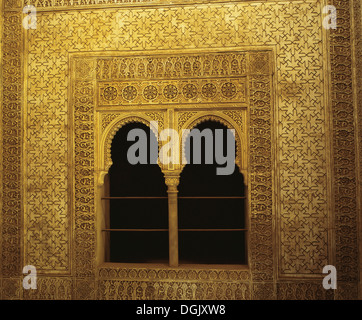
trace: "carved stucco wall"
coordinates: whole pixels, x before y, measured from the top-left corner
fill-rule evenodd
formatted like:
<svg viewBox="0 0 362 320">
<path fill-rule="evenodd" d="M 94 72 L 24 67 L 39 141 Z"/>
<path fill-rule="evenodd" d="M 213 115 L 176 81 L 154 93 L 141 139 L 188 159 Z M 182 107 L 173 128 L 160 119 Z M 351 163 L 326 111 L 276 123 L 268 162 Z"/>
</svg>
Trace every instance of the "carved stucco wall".
<svg viewBox="0 0 362 320">
<path fill-rule="evenodd" d="M 38 2 L 37 30 L 23 30 L 22 25 L 21 2 L 4 0 L 4 15 L 2 117 L 2 192 L 3 198 L 1 227 L 2 237 L 1 292 L 3 298 L 39 297 L 80 298 L 146 298 L 150 295 L 159 298 L 189 297 L 194 298 L 332 298 L 334 293 L 321 287 L 321 271 L 324 265 L 336 263 L 340 282 L 335 298 L 356 297 L 358 276 L 356 145 L 354 123 L 352 56 L 350 29 L 352 4 L 357 8 L 358 1 L 335 1 L 340 19 L 338 29 L 329 35 L 322 27 L 321 1 L 212 3 L 208 4 L 163 6 L 156 3 L 107 5 L 85 10 L 76 10 L 87 4 L 64 2 Z M 82 109 L 86 104 L 93 105 L 92 82 L 73 88 L 80 91 L 79 109 L 71 87 L 70 54 L 95 52 L 167 52 L 172 49 L 181 52 L 217 50 L 256 49 L 268 47 L 274 52 L 272 104 L 270 111 L 272 131 L 271 140 L 273 159 L 270 169 L 273 178 L 270 182 L 273 189 L 273 215 L 254 217 L 261 220 L 255 226 L 267 226 L 266 248 L 259 247 L 251 229 L 250 243 L 258 258 L 251 261 L 261 273 L 206 273 L 181 270 L 174 277 L 169 270 L 140 270 L 96 269 L 94 246 L 96 239 L 94 229 L 73 232 L 81 229 L 81 213 L 72 216 L 74 207 L 76 213 L 88 209 L 94 215 L 93 204 L 76 209 L 77 201 L 84 201 L 95 192 L 92 172 L 76 170 L 78 164 L 92 167 L 94 135 L 85 137 L 87 143 L 80 145 L 87 153 L 88 164 L 84 163 L 81 155 L 74 154 L 74 138 L 94 125 L 93 113 Z M 23 291 L 21 287 L 21 269 L 26 264 L 34 264 L 40 273 L 39 290 L 35 292 Z M 73 194 L 73 179 L 77 180 L 77 173 L 81 175 L 82 181 L 89 189 L 89 195 Z M 77 127 L 77 117 L 82 118 L 84 127 Z M 225 280 L 218 287 L 213 285 L 215 279 Z M 258 229 L 254 235 L 262 234 L 266 230 Z M 153 280 L 151 288 L 144 279 Z M 329 63 L 333 73 L 328 74 Z M 205 297 L 199 292 L 209 292 Z"/>
<path fill-rule="evenodd" d="M 138 290 L 143 298 L 150 290 L 156 298 L 168 298 L 185 297 L 187 290 L 193 298 L 201 298 L 200 292 L 208 292 L 206 296 L 217 298 L 228 297 L 233 298 L 250 297 L 251 272 L 255 286 L 259 282 L 269 281 L 270 286 L 273 278 L 273 258 L 271 142 L 271 52 L 265 51 L 239 52 L 234 50 L 233 54 L 222 52 L 190 54 L 185 52 L 181 55 L 169 54 L 167 56 L 147 55 L 105 59 L 90 58 L 84 56 L 74 57 L 75 78 L 72 84 L 74 98 L 75 130 L 75 215 L 76 219 L 75 237 L 80 239 L 80 250 L 76 252 L 74 258 L 76 275 L 90 277 L 95 274 L 100 277 L 100 284 L 106 291 L 97 292 L 103 299 L 114 295 L 109 292 L 109 284 L 120 280 L 113 280 L 114 275 L 121 274 L 128 280 L 127 286 L 123 285 L 117 289 L 119 297 L 134 297 Z M 247 98 L 250 116 L 250 168 L 246 172 L 250 181 L 250 243 L 249 247 L 250 270 L 241 271 L 237 268 L 228 268 L 221 273 L 214 270 L 202 270 L 199 265 L 192 270 L 164 270 L 159 267 L 139 267 L 135 269 L 118 271 L 103 265 L 98 271 L 95 265 L 94 232 L 94 207 L 95 197 L 88 191 L 94 189 L 93 172 L 109 167 L 102 159 L 107 157 L 110 143 L 115 130 L 130 121 L 148 122 L 152 120 L 160 120 L 161 128 L 165 126 L 175 128 L 180 131 L 184 128 L 191 128 L 197 123 L 206 119 L 220 121 L 230 128 L 236 128 L 236 141 L 242 137 L 246 141 L 246 104 L 238 93 L 243 91 L 247 83 Z M 173 78 L 189 78 L 196 74 L 187 75 L 188 62 L 193 61 L 191 73 L 197 72 L 200 79 L 204 80 L 207 89 L 212 82 L 220 82 L 215 88 L 215 96 L 221 94 L 232 102 L 224 105 L 195 103 L 192 98 L 186 101 L 176 103 L 177 109 L 168 101 L 162 108 L 168 107 L 166 112 L 157 105 L 153 106 L 153 112 L 146 111 L 149 107 L 148 102 L 137 106 L 123 104 L 109 108 L 108 104 L 117 99 L 117 94 L 124 94 L 124 90 L 116 90 L 119 80 L 123 78 L 126 89 L 130 78 L 136 78 L 139 90 L 134 100 L 146 98 L 144 88 L 149 87 L 149 80 L 145 80 L 139 73 L 128 72 L 135 61 L 137 67 L 147 61 L 150 70 L 155 70 L 154 66 L 162 62 L 170 62 L 169 68 L 165 68 L 158 76 L 159 84 L 170 77 L 169 72 L 177 71 L 180 60 L 184 62 Z M 99 165 L 88 161 L 90 154 L 94 152 L 94 135 L 100 140 L 97 157 L 103 164 Z M 171 101 L 185 98 L 184 88 L 188 88 L 188 84 L 181 80 L 176 85 L 182 93 L 176 95 L 176 87 Z M 97 77 L 92 81 L 95 74 L 79 72 L 77 66 L 98 65 Z M 222 91 L 226 87 L 232 87 L 225 76 L 241 77 L 242 81 L 236 81 L 235 91 Z M 113 92 L 106 103 L 93 98 L 98 87 L 98 96 L 104 96 L 106 92 Z M 232 67 L 235 57 L 240 59 L 239 67 L 249 62 L 248 68 L 237 68 L 237 73 Z M 92 125 L 94 121 L 93 114 L 100 124 L 97 135 Z M 162 100 L 168 97 L 169 91 L 161 90 Z M 159 280 L 165 280 L 157 290 L 153 286 Z M 143 279 L 151 279 L 152 283 L 147 285 Z M 208 287 L 206 291 L 200 290 L 200 285 Z M 170 170 L 176 169 L 169 166 L 163 169 Z M 238 283 L 241 279 L 246 280 L 242 284 Z M 147 286 L 147 290 L 143 291 L 142 286 Z M 131 279 L 143 281 L 135 283 Z M 210 98 L 208 93 L 204 92 L 205 96 Z M 189 285 L 185 288 L 185 279 Z M 267 295 L 274 294 L 266 290 Z M 108 85 L 102 84 L 105 79 Z M 196 100 L 197 94 L 195 89 L 194 94 Z"/>
</svg>

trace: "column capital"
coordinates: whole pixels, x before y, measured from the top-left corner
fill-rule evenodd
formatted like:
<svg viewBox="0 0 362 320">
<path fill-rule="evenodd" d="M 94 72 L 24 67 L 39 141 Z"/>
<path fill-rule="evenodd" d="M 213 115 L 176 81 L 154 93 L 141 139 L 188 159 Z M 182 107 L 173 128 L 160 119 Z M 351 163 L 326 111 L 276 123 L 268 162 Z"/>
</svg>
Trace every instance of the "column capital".
<svg viewBox="0 0 362 320">
<path fill-rule="evenodd" d="M 165 182 L 168 188 L 168 192 L 177 192 L 177 188 L 179 184 L 180 176 L 180 172 L 178 171 L 165 171 L 164 174 L 165 178 Z"/>
</svg>

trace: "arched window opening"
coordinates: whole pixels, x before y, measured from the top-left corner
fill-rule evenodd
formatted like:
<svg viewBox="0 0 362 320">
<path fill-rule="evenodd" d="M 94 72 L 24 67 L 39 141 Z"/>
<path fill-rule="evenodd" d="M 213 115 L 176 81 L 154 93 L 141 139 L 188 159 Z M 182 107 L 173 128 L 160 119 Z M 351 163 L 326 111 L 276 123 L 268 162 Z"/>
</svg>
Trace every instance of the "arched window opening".
<svg viewBox="0 0 362 320">
<path fill-rule="evenodd" d="M 187 163 L 180 177 L 178 204 L 179 241 L 179 255 L 180 263 L 187 264 L 191 263 L 208 264 L 246 264 L 246 232 L 245 215 L 246 195 L 243 176 L 236 165 L 233 173 L 226 175 L 216 175 L 216 169 L 223 166 L 215 160 L 216 140 L 216 130 L 223 129 L 223 155 L 227 156 L 227 135 L 234 135 L 223 124 L 213 121 L 206 121 L 194 127 L 202 132 L 205 128 L 212 131 L 213 160 L 210 164 L 210 139 L 207 143 L 208 136 L 202 136 L 201 143 L 201 164 L 195 164 L 195 158 L 194 147 L 195 139 L 190 136 L 186 139 L 185 146 Z M 204 151 L 207 144 L 209 145 L 207 152 Z M 236 147 L 233 156 L 235 161 Z"/>
<path fill-rule="evenodd" d="M 109 196 L 102 199 L 109 202 L 109 228 L 104 231 L 109 233 L 109 262 L 135 263 L 168 263 L 168 213 L 167 190 L 164 178 L 160 168 L 157 164 L 157 158 L 151 159 L 152 155 L 150 145 L 158 141 L 149 127 L 141 123 L 132 123 L 124 125 L 116 134 L 111 145 L 112 166 L 109 171 Z M 127 156 L 129 148 L 138 141 L 127 141 L 128 133 L 134 129 L 141 129 L 147 134 L 147 164 L 131 164 Z"/>
</svg>

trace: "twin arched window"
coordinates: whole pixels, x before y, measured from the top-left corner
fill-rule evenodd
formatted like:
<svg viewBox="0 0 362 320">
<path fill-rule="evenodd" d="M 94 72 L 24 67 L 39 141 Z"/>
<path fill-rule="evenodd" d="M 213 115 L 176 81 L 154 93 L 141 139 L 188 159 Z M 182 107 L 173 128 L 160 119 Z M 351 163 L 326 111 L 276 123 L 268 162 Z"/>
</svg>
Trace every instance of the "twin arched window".
<svg viewBox="0 0 362 320">
<path fill-rule="evenodd" d="M 193 138 L 189 136 L 186 140 L 186 157 L 188 161 L 181 174 L 178 190 L 178 248 L 179 260 L 181 264 L 246 264 L 246 229 L 245 218 L 246 196 L 243 177 L 236 166 L 233 173 L 229 175 L 216 175 L 216 168 L 219 167 L 214 158 L 213 164 L 206 160 L 205 150 L 206 138 L 201 140 L 201 163 L 195 164 L 194 156 Z M 124 126 L 118 131 L 113 140 L 111 150 L 113 164 L 109 172 L 109 194 L 102 200 L 107 201 L 109 209 L 108 226 L 104 231 L 108 234 L 107 253 L 106 260 L 112 262 L 135 263 L 167 263 L 169 258 L 168 225 L 168 197 L 164 177 L 160 168 L 148 152 L 148 164 L 130 164 L 127 159 L 127 151 L 134 142 L 127 141 L 128 132 L 133 129 L 143 129 L 147 134 L 147 138 L 153 142 L 157 141 L 155 136 L 146 125 L 139 123 L 131 123 Z M 214 121 L 205 121 L 195 127 L 201 131 L 208 128 L 212 133 L 212 143 L 215 151 L 215 130 L 223 130 L 224 143 L 229 132 L 224 125 Z M 223 143 L 225 153 L 227 144 Z"/>
</svg>

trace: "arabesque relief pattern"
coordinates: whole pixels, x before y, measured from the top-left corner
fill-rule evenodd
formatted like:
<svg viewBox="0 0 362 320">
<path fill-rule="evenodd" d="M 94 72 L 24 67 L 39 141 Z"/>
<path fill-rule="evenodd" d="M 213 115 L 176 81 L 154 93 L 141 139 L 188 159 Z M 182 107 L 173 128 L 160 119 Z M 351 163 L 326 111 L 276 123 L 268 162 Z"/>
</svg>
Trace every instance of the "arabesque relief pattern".
<svg viewBox="0 0 362 320">
<path fill-rule="evenodd" d="M 0 164 L 2 164 L 1 183 L 2 198 L 0 208 L 2 209 L 0 226 L 1 234 L 1 246 L 2 250 L 0 260 L 2 262 L 0 267 L 2 276 L 6 277 L 17 276 L 21 270 L 21 254 L 20 256 L 21 241 L 20 237 L 22 220 L 21 212 L 23 195 L 21 190 L 22 172 L 22 165 L 21 160 L 22 154 L 21 139 L 23 130 L 22 122 L 23 118 L 22 109 L 22 91 L 23 87 L 22 80 L 22 55 L 20 50 L 22 40 L 21 17 L 20 13 L 6 12 L 4 16 L 3 30 L 4 34 L 3 41 L 3 64 L 2 75 L 3 79 L 2 104 L 2 110 L 1 134 L 2 142 L 0 145 L 2 148 Z"/>
<path fill-rule="evenodd" d="M 96 240 L 95 227 L 95 216 L 94 189 L 95 185 L 94 178 L 94 107 L 93 86 L 92 82 L 86 81 L 76 81 L 74 87 L 74 116 L 75 164 L 75 195 L 74 230 L 75 232 L 73 258 L 76 276 L 81 277 L 90 277 L 95 275 L 95 244 Z"/>
<path fill-rule="evenodd" d="M 215 121 L 225 125 L 228 129 L 235 130 L 234 134 L 236 145 L 236 152 L 235 163 L 240 170 L 247 168 L 247 158 L 246 160 L 248 145 L 247 147 L 246 120 L 246 110 L 224 110 L 211 106 L 208 111 L 200 111 L 196 112 L 180 111 L 177 112 L 177 126 L 180 137 L 183 133 L 183 130 L 187 129 L 191 130 L 199 124 L 206 121 Z M 180 146 L 180 152 L 185 152 L 185 141 L 181 141 Z M 184 168 L 183 164 L 180 168 Z M 185 163 L 186 159 L 184 159 Z"/>
<path fill-rule="evenodd" d="M 339 290 L 339 298 L 345 299 L 351 296 L 357 296 L 357 282 L 359 277 L 358 258 L 358 229 L 357 206 L 358 197 L 357 192 L 357 183 L 356 146 L 354 122 L 356 117 L 354 106 L 352 80 L 353 82 L 351 36 L 351 3 L 355 4 L 355 9 L 360 8 L 355 1 L 340 1 L 332 1 L 338 9 L 339 22 L 337 30 L 331 34 L 331 72 L 332 92 L 333 140 L 333 151 L 335 167 L 333 184 L 335 193 L 334 199 L 336 250 L 336 265 L 343 290 Z"/>
<path fill-rule="evenodd" d="M 216 299 L 241 300 L 250 299 L 250 286 L 249 281 L 250 276 L 248 271 L 223 271 L 210 269 L 204 270 L 189 270 L 180 268 L 175 270 L 165 270 L 157 268 L 151 269 L 142 268 L 138 269 L 101 268 L 99 272 L 99 284 L 98 299 L 115 299 L 134 300 L 138 299 L 145 300 L 158 299 L 162 300 L 189 299 Z"/>
<path fill-rule="evenodd" d="M 250 128 L 249 132 L 250 138 L 250 194 L 250 228 L 249 235 L 250 249 L 249 262 L 252 273 L 253 281 L 272 281 L 274 268 L 273 257 L 273 232 L 272 179 L 272 156 L 271 109 L 271 79 L 264 75 L 256 75 L 251 77 L 250 82 Z"/>
<path fill-rule="evenodd" d="M 325 117 L 323 95 L 323 76 L 322 33 L 319 19 L 320 7 L 318 2 L 301 1 L 285 4 L 265 3 L 242 3 L 235 5 L 204 5 L 197 9 L 188 6 L 172 8 L 168 11 L 158 9 L 130 10 L 114 9 L 62 13 L 62 22 L 55 23 L 61 17 L 55 12 L 39 13 L 37 29 L 28 33 L 28 76 L 29 90 L 35 93 L 28 96 L 29 122 L 37 120 L 37 113 L 42 111 L 42 104 L 47 101 L 49 111 L 60 125 L 67 123 L 67 78 L 68 52 L 124 50 L 186 49 L 192 47 L 205 48 L 232 47 L 237 44 L 257 46 L 274 45 L 277 52 L 276 69 L 277 75 L 278 145 L 283 147 L 283 151 L 277 153 L 277 159 L 280 163 L 280 171 L 277 177 L 280 181 L 280 190 L 277 194 L 280 202 L 280 274 L 320 273 L 328 258 L 327 209 L 325 135 Z M 57 272 L 70 269 L 70 260 L 52 250 L 45 250 L 41 256 L 35 256 L 33 251 L 26 250 L 26 256 L 42 269 L 46 270 L 56 264 Z M 27 145 L 28 151 L 35 150 L 45 155 L 49 152 L 47 147 L 41 147 L 40 141 L 54 140 L 51 135 L 43 136 L 38 130 L 30 129 L 27 135 L 32 138 Z M 112 59 L 106 58 L 96 64 L 96 79 L 103 80 L 115 73 L 116 77 L 122 75 L 122 69 L 112 69 Z M 59 147 L 52 150 L 53 157 L 69 157 L 69 152 L 61 143 L 69 138 L 67 131 L 49 127 L 57 136 Z M 257 74 L 262 74 L 265 68 L 272 68 L 261 58 L 251 55 L 243 68 L 239 68 L 243 73 L 249 67 Z M 56 185 L 60 194 L 64 194 L 60 188 L 67 186 L 69 173 L 66 160 L 56 166 L 62 172 Z M 36 196 L 29 192 L 26 221 L 38 221 L 40 214 L 29 209 L 37 206 Z M 180 77 L 185 78 L 189 72 L 206 72 L 201 68 L 193 68 L 194 61 L 185 62 Z M 136 76 L 143 73 L 142 68 L 131 68 L 132 62 L 129 57 L 125 70 L 128 79 L 132 79 L 132 69 Z M 217 59 L 216 69 L 232 72 L 232 57 L 223 69 L 223 59 Z M 58 208 L 59 216 L 70 212 L 63 198 Z M 51 192 L 45 190 L 40 193 L 45 201 L 54 201 Z M 157 75 L 157 61 L 153 61 L 151 70 L 144 62 L 144 73 L 149 70 Z M 52 238 L 52 230 L 51 219 L 46 219 L 48 237 Z M 298 36 L 289 35 L 284 39 L 279 36 L 297 28 Z M 44 39 L 52 35 L 52 47 L 45 46 Z M 57 226 L 58 232 L 66 234 L 65 223 Z M 271 24 L 262 24 L 265 14 L 269 15 Z M 29 171 L 40 166 L 37 162 L 30 162 Z M 304 191 L 296 194 L 293 190 L 299 186 L 305 186 Z M 36 175 L 28 175 L 28 181 L 36 181 Z M 70 243 L 65 236 L 63 245 L 69 247 Z M 101 30 L 109 30 L 109 35 L 105 38 Z M 313 242 L 314 250 L 305 250 L 311 243 Z M 170 71 L 177 71 L 176 60 Z M 139 28 L 140 21 L 149 28 Z M 55 176 L 45 172 L 43 178 Z M 100 74 L 100 63 L 108 65 L 103 68 Z M 198 21 L 198 25 L 203 27 L 193 26 L 192 21 Z M 52 73 L 52 81 L 45 81 Z M 227 24 L 218 24 L 221 18 Z M 130 38 L 125 39 L 124 34 L 129 34 Z M 241 57 L 237 62 L 243 66 Z M 34 232 L 28 229 L 29 237 Z M 305 227 L 297 227 L 303 222 Z M 57 28 L 50 27 L 56 23 Z M 309 155 L 310 159 L 301 155 Z"/>
<path fill-rule="evenodd" d="M 158 112 L 135 113 L 127 115 L 123 112 L 116 114 L 101 114 L 102 120 L 107 119 L 109 122 L 109 118 L 110 119 L 114 120 L 111 125 L 111 130 L 107 134 L 103 148 L 103 151 L 100 157 L 103 158 L 103 165 L 100 169 L 105 172 L 107 172 L 113 163 L 111 157 L 111 147 L 113 139 L 116 134 L 120 128 L 129 123 L 142 123 L 149 127 L 157 138 L 159 133 L 163 128 L 164 118 L 165 116 L 163 110 Z M 157 121 L 158 128 L 152 126 L 149 124 L 153 121 Z M 103 125 L 106 122 L 102 121 Z"/>
<path fill-rule="evenodd" d="M 272 238 L 272 224 L 270 223 L 272 215 L 271 144 L 271 70 L 268 66 L 271 62 L 271 52 L 266 51 L 254 52 L 241 55 L 254 60 L 262 60 L 264 65 L 247 71 L 243 71 L 243 76 L 253 74 L 249 79 L 250 103 L 250 111 L 252 115 L 250 136 L 252 141 L 259 141 L 259 148 L 254 143 L 251 152 L 253 161 L 251 167 L 252 183 L 251 181 L 252 198 L 255 204 L 251 208 L 253 235 L 252 260 L 257 259 L 264 263 L 254 263 L 251 267 L 255 280 L 264 281 L 272 281 L 273 262 Z M 93 101 L 94 93 L 92 88 L 99 88 L 98 81 L 106 79 L 112 88 L 114 81 L 119 81 L 130 76 L 126 71 L 121 77 L 119 72 L 108 73 L 103 70 L 120 70 L 120 64 L 127 70 L 133 62 L 131 58 L 113 59 L 104 64 L 101 58 L 74 57 L 75 73 L 74 95 L 75 106 L 74 127 L 76 131 L 75 140 L 75 155 L 82 157 L 85 162 L 91 151 L 85 149 L 88 145 L 92 145 L 94 131 L 89 122 L 94 113 L 95 101 Z M 161 109 L 157 112 L 157 105 L 153 113 L 139 109 L 125 112 L 121 110 L 126 107 L 122 104 L 113 108 L 119 112 L 101 110 L 103 106 L 97 106 L 99 116 L 102 129 L 98 138 L 105 135 L 104 145 L 100 145 L 104 152 L 97 156 L 104 159 L 103 166 L 100 170 L 107 171 L 111 165 L 110 152 L 111 143 L 114 135 L 123 125 L 132 122 L 140 122 L 146 124 L 152 120 L 165 118 L 165 112 Z M 207 120 L 213 120 L 223 123 L 230 129 L 235 128 L 237 145 L 239 150 L 237 159 L 241 157 L 241 150 L 240 136 L 246 137 L 246 126 L 242 111 L 238 110 L 218 108 L 214 100 L 213 107 L 209 106 L 209 112 L 201 110 L 192 112 L 184 111 L 175 111 L 178 121 L 173 125 L 180 131 L 185 128 L 192 129 L 197 123 Z M 89 172 L 83 169 L 82 164 L 78 162 L 75 167 L 75 181 L 76 191 L 75 206 L 84 208 L 83 212 L 88 214 L 86 229 L 84 222 L 82 228 L 75 227 L 76 237 L 85 232 L 81 229 L 93 230 L 95 212 L 91 210 L 94 202 L 94 193 L 90 193 L 88 187 L 91 182 L 88 175 L 94 173 L 94 162 Z M 228 69 L 221 71 L 223 67 L 231 63 L 216 63 L 220 60 L 224 61 L 232 55 L 222 53 L 208 54 L 199 53 L 198 58 L 200 65 L 204 66 L 209 64 L 214 65 L 213 70 L 214 74 L 226 74 Z M 87 262 L 87 257 L 91 257 L 95 250 L 93 241 L 87 242 L 86 237 L 82 235 L 83 244 L 81 250 L 81 254 L 76 257 L 76 263 L 83 270 L 75 273 L 86 276 L 87 272 L 91 275 L 90 266 Z M 91 73 L 79 73 L 79 66 L 92 66 L 97 64 L 97 81 L 91 81 Z M 170 54 L 166 61 L 177 61 L 180 56 Z M 144 86 L 148 81 L 139 76 L 139 86 Z M 78 188 L 80 193 L 88 196 L 87 202 L 83 203 L 86 197 L 77 197 Z M 189 59 L 186 58 L 184 63 L 180 67 L 183 71 Z M 157 57 L 149 56 L 148 61 L 157 61 Z M 82 77 L 89 77 L 89 81 L 78 80 Z M 82 117 L 78 115 L 79 106 L 83 112 Z M 77 134 L 79 130 L 84 130 L 81 135 Z M 117 80 L 112 81 L 112 73 Z M 201 109 L 196 104 L 194 110 Z M 205 274 L 209 275 L 210 271 L 206 269 Z M 93 68 L 84 67 L 85 71 Z M 228 274 L 235 271 L 224 271 Z M 167 108 L 173 108 L 171 103 Z M 232 126 L 230 120 L 234 122 Z M 264 243 L 269 240 L 269 244 Z"/>
<path fill-rule="evenodd" d="M 275 258 L 279 258 L 278 271 L 280 275 L 320 274 L 323 265 L 328 264 L 327 209 L 328 194 L 325 187 L 328 174 L 326 167 L 326 124 L 323 94 L 324 86 L 321 17 L 320 1 L 307 1 L 222 4 L 206 4 L 199 7 L 152 8 L 127 10 L 119 9 L 53 12 L 45 12 L 38 15 L 38 29 L 26 31 L 27 55 L 26 77 L 28 82 L 26 108 L 21 107 L 22 95 L 21 2 L 17 0 L 5 0 L 4 9 L 17 9 L 4 12 L 3 64 L 2 147 L 10 151 L 2 156 L 3 177 L 11 175 L 13 184 L 2 183 L 2 194 L 5 200 L 2 207 L 1 227 L 2 239 L 1 297 L 6 299 L 26 297 L 32 294 L 21 289 L 21 262 L 36 264 L 44 273 L 72 273 L 71 242 L 70 198 L 66 191 L 72 171 L 67 165 L 70 155 L 68 114 L 68 97 L 69 81 L 67 52 L 125 50 L 189 49 L 196 48 L 209 49 L 223 47 L 274 45 L 276 52 L 276 110 L 272 117 L 277 125 L 277 147 L 275 156 L 278 163 L 277 180 L 278 228 L 277 257 L 267 257 L 255 279 L 277 279 L 272 275 Z M 357 245 L 356 184 L 354 173 L 355 157 L 352 113 L 353 105 L 350 39 L 351 9 L 359 1 L 334 1 L 342 18 L 337 31 L 332 31 L 330 37 L 332 77 L 331 97 L 334 117 L 334 167 L 336 222 L 337 231 L 336 244 L 337 268 L 341 268 L 343 283 L 338 291 L 337 298 L 352 298 L 357 296 L 356 278 L 358 273 Z M 74 265 L 78 279 L 68 278 L 40 277 L 41 287 L 47 289 L 33 293 L 34 298 L 48 297 L 71 298 L 94 298 L 108 295 L 96 294 L 101 284 L 94 279 L 94 267 L 82 262 L 90 251 L 77 253 L 82 259 Z M 330 298 L 329 293 L 321 292 L 320 281 L 298 284 L 297 280 L 276 286 L 272 283 L 254 282 L 250 287 L 250 298 Z M 28 204 L 23 217 L 20 155 L 22 148 L 21 133 L 21 116 L 27 114 L 26 143 L 27 185 L 25 198 Z M 37 220 L 32 228 L 27 228 L 23 255 L 19 250 L 23 238 L 20 223 L 23 218 L 26 226 Z M 42 218 L 38 208 L 54 206 L 58 208 Z M 92 232 L 81 228 L 81 217 L 78 224 L 79 238 Z M 14 134 L 7 136 L 6 126 L 12 122 L 16 125 L 11 127 Z M 294 193 L 302 183 L 309 192 Z M 51 167 L 43 169 L 44 165 L 52 154 Z M 263 223 L 267 225 L 273 224 L 266 213 Z M 260 69 L 264 65 L 255 58 L 255 63 Z M 38 188 L 35 183 L 41 175 L 42 182 Z M 46 180 L 55 184 L 45 189 Z M 12 92 L 11 99 L 7 100 L 5 92 Z M 84 181 L 84 187 L 93 185 L 91 181 Z M 52 6 L 52 2 L 43 2 L 42 6 Z M 105 37 L 101 30 L 107 30 L 109 37 Z M 345 212 L 347 202 L 353 206 Z M 37 158 L 35 153 L 42 154 L 44 158 Z M 16 77 L 10 81 L 6 74 Z M 347 112 L 343 114 L 342 101 Z M 37 235 L 39 226 L 43 234 Z M 60 198 L 53 198 L 58 192 Z M 64 2 L 71 6 L 74 2 Z M 92 219 L 88 224 L 92 228 Z"/>
</svg>

